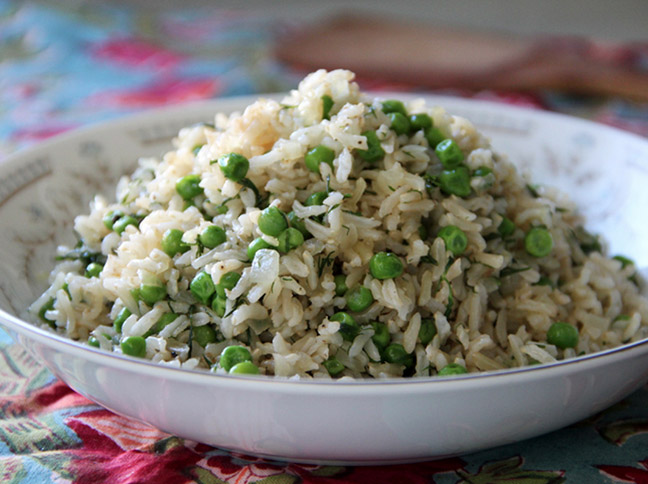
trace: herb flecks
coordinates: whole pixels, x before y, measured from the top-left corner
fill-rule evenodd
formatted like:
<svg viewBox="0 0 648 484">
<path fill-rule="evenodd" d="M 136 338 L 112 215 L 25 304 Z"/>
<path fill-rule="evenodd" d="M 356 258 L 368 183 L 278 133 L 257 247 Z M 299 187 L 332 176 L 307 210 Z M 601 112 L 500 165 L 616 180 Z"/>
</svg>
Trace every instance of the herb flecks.
<svg viewBox="0 0 648 484">
<path fill-rule="evenodd" d="M 107 257 L 100 252 L 95 252 L 91 251 L 86 248 L 77 246 L 73 249 L 62 255 L 56 257 L 55 260 L 59 261 L 66 260 L 78 260 L 86 266 L 91 263 L 95 262 L 98 263 L 105 264 Z"/>
<path fill-rule="evenodd" d="M 431 255 L 427 255 L 422 257 L 421 256 L 420 262 L 425 263 L 429 263 L 433 265 L 438 266 L 438 263 L 435 258 L 434 259 Z"/>
<path fill-rule="evenodd" d="M 318 259 L 318 277 L 321 277 L 325 268 L 328 266 L 333 264 L 334 258 L 334 252 L 331 252 L 324 257 L 320 255 Z"/>
<path fill-rule="evenodd" d="M 579 226 L 571 232 L 581 249 L 585 254 L 589 254 L 593 252 L 601 252 L 602 248 L 599 237 L 590 233 L 583 227 Z"/>
<path fill-rule="evenodd" d="M 539 192 L 540 186 L 538 185 L 530 184 L 526 184 L 526 187 L 532 197 L 537 198 L 541 196 Z"/>
<path fill-rule="evenodd" d="M 500 277 L 504 277 L 523 272 L 531 269 L 532 268 L 527 266 L 525 267 L 512 267 L 508 266 L 510 267 L 506 267 L 500 271 Z"/>
</svg>

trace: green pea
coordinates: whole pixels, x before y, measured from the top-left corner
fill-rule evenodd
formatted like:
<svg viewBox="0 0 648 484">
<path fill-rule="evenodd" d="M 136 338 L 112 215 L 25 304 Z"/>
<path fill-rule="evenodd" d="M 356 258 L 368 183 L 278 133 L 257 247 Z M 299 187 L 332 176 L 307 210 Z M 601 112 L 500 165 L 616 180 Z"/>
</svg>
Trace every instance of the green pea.
<svg viewBox="0 0 648 484">
<path fill-rule="evenodd" d="M 177 319 L 179 315 L 175 313 L 166 313 L 161 316 L 153 326 L 147 333 L 146 336 L 149 336 L 153 334 L 158 334 L 167 326 Z"/>
<path fill-rule="evenodd" d="M 471 192 L 470 179 L 470 174 L 468 168 L 462 165 L 455 168 L 444 170 L 439 174 L 439 185 L 442 190 L 443 191 L 448 194 L 452 194 L 461 197 L 465 197 L 469 196 Z"/>
<path fill-rule="evenodd" d="M 438 235 L 444 242 L 447 250 L 451 252 L 456 257 L 464 253 L 468 244 L 468 240 L 466 234 L 458 227 L 453 225 L 449 225 L 444 227 L 439 231 Z"/>
<path fill-rule="evenodd" d="M 622 268 L 624 268 L 629 265 L 634 265 L 634 261 L 631 259 L 627 257 L 621 255 L 617 255 L 612 258 L 622 263 Z"/>
<path fill-rule="evenodd" d="M 331 96 L 325 94 L 321 97 L 322 105 L 322 119 L 330 120 L 330 112 L 334 104 L 334 102 Z"/>
<path fill-rule="evenodd" d="M 335 287 L 335 292 L 336 296 L 340 297 L 344 295 L 348 290 L 348 288 L 346 284 L 346 276 L 343 274 L 339 274 L 334 277 Z"/>
<path fill-rule="evenodd" d="M 390 126 L 393 131 L 398 135 L 408 134 L 410 130 L 410 124 L 408 118 L 404 115 L 399 112 L 393 112 L 388 115 L 390 122 Z"/>
<path fill-rule="evenodd" d="M 93 347 L 98 348 L 100 347 L 100 343 L 96 337 L 92 335 L 90 336 L 89 337 L 87 343 L 88 345 Z"/>
<path fill-rule="evenodd" d="M 246 157 L 237 153 L 231 153 L 224 155 L 218 159 L 218 164 L 224 176 L 232 181 L 239 182 L 245 178 L 249 169 L 249 162 Z"/>
<path fill-rule="evenodd" d="M 427 141 L 431 149 L 435 149 L 438 144 L 445 139 L 445 135 L 436 127 L 430 127 L 425 129 L 424 134 Z"/>
<path fill-rule="evenodd" d="M 198 238 L 199 242 L 205 247 L 209 249 L 213 249 L 226 241 L 227 237 L 224 229 L 216 225 L 209 225 L 201 232 Z"/>
<path fill-rule="evenodd" d="M 232 345 L 223 349 L 220 356 L 220 365 L 225 371 L 229 372 L 236 365 L 245 361 L 252 362 L 252 357 L 250 352 L 245 346 Z"/>
<path fill-rule="evenodd" d="M 278 237 L 278 250 L 283 253 L 286 253 L 302 245 L 304 241 L 304 237 L 300 231 L 294 228 L 286 228 Z"/>
<path fill-rule="evenodd" d="M 199 185 L 201 180 L 200 175 L 196 174 L 191 174 L 183 177 L 179 179 L 176 183 L 176 190 L 179 195 L 185 200 L 190 200 L 204 192 L 203 188 Z"/>
<path fill-rule="evenodd" d="M 405 116 L 408 114 L 404 105 L 400 100 L 387 100 L 382 103 L 382 109 L 385 114 L 394 113 L 399 113 Z"/>
<path fill-rule="evenodd" d="M 130 336 L 121 341 L 120 346 L 123 353 L 130 356 L 138 357 L 142 358 L 146 356 L 146 342 L 144 338 L 140 336 Z"/>
<path fill-rule="evenodd" d="M 540 227 L 533 227 L 526 233 L 524 240 L 525 250 L 531 255 L 535 257 L 545 257 L 550 253 L 553 247 L 553 240 L 550 232 L 546 228 Z"/>
<path fill-rule="evenodd" d="M 451 363 L 441 368 L 438 372 L 438 376 L 446 376 L 455 375 L 466 374 L 467 372 L 466 368 L 461 365 L 457 363 Z"/>
<path fill-rule="evenodd" d="M 113 322 L 113 327 L 117 333 L 121 333 L 123 324 L 133 313 L 126 307 L 122 308 Z"/>
<path fill-rule="evenodd" d="M 210 298 L 216 289 L 211 275 L 204 271 L 199 271 L 190 283 L 190 290 L 196 299 L 203 304 L 208 304 Z"/>
<path fill-rule="evenodd" d="M 361 312 L 368 308 L 374 301 L 374 299 L 371 290 L 364 286 L 357 286 L 347 292 L 345 297 L 348 309 L 354 312 Z"/>
<path fill-rule="evenodd" d="M 502 237 L 506 237 L 511 236 L 515 232 L 516 226 L 512 220 L 504 216 L 497 230 Z"/>
<path fill-rule="evenodd" d="M 312 172 L 319 173 L 321 163 L 326 163 L 333 168 L 333 161 L 335 157 L 335 152 L 331 149 L 323 145 L 320 145 L 308 151 L 304 159 L 307 169 Z"/>
<path fill-rule="evenodd" d="M 167 294 L 166 286 L 160 285 L 145 284 L 141 284 L 139 288 L 139 298 L 147 304 L 151 306 L 157 302 L 165 298 Z"/>
<path fill-rule="evenodd" d="M 426 346 L 432 341 L 437 332 L 435 323 L 433 319 L 422 319 L 421 324 L 418 335 L 420 341 L 422 345 Z"/>
<path fill-rule="evenodd" d="M 290 226 L 300 231 L 305 239 L 310 237 L 313 235 L 307 230 L 306 225 L 304 220 L 297 217 L 294 211 L 291 211 L 287 216 Z"/>
<path fill-rule="evenodd" d="M 250 244 L 247 249 L 247 255 L 249 260 L 252 261 L 257 251 L 264 249 L 276 249 L 260 237 L 253 240 Z"/>
<path fill-rule="evenodd" d="M 233 366 L 229 371 L 230 374 L 253 375 L 261 374 L 259 368 L 250 361 L 244 361 Z"/>
<path fill-rule="evenodd" d="M 218 317 L 224 317 L 226 309 L 227 299 L 217 294 L 211 299 L 211 306 L 212 310 L 216 313 Z"/>
<path fill-rule="evenodd" d="M 432 127 L 433 123 L 431 117 L 423 112 L 418 114 L 414 114 L 409 117 L 410 128 L 413 133 L 420 130 L 425 130 Z"/>
<path fill-rule="evenodd" d="M 125 215 L 121 210 L 111 210 L 105 214 L 102 220 L 105 227 L 109 229 L 109 230 L 113 230 L 113 226 L 115 222 Z"/>
<path fill-rule="evenodd" d="M 384 359 L 389 363 L 410 366 L 414 364 L 414 358 L 412 354 L 406 352 L 405 348 L 401 344 L 397 343 L 392 343 L 385 348 L 384 353 Z"/>
<path fill-rule="evenodd" d="M 196 326 L 192 328 L 192 336 L 194 341 L 204 348 L 209 344 L 217 341 L 217 334 L 215 330 L 211 325 L 207 324 L 202 326 Z"/>
<path fill-rule="evenodd" d="M 170 257 L 174 257 L 177 253 L 184 253 L 190 249 L 189 245 L 182 241 L 183 233 L 180 229 L 168 229 L 163 235 L 161 242 L 161 247 L 164 252 Z"/>
<path fill-rule="evenodd" d="M 454 168 L 461 164 L 464 158 L 464 156 L 461 150 L 455 141 L 451 139 L 446 139 L 438 143 L 435 149 L 435 153 L 443 165 L 447 169 Z"/>
<path fill-rule="evenodd" d="M 346 367 L 338 360 L 334 357 L 330 357 L 330 358 L 322 363 L 328 372 L 330 376 L 334 377 L 340 374 Z"/>
<path fill-rule="evenodd" d="M 260 231 L 265 234 L 274 237 L 278 236 L 289 226 L 284 213 L 280 209 L 275 206 L 269 206 L 261 212 L 258 221 L 258 226 Z"/>
<path fill-rule="evenodd" d="M 380 160 L 384 157 L 385 153 L 382 147 L 375 131 L 366 131 L 361 134 L 366 137 L 367 141 L 368 148 L 365 150 L 358 150 L 359 156 L 364 160 L 370 163 L 374 163 Z"/>
<path fill-rule="evenodd" d="M 397 255 L 393 253 L 384 252 L 380 252 L 371 257 L 369 265 L 370 272 L 373 277 L 381 280 L 394 278 L 400 276 L 404 269 L 403 263 Z"/>
<path fill-rule="evenodd" d="M 371 325 L 374 331 L 374 335 L 372 337 L 373 342 L 379 350 L 383 350 L 390 344 L 391 338 L 388 328 L 384 323 L 378 322 L 372 322 Z"/>
<path fill-rule="evenodd" d="M 340 327 L 339 331 L 345 341 L 353 341 L 358 334 L 360 330 L 359 326 L 353 317 L 349 314 L 345 312 L 338 312 L 329 318 L 331 321 L 335 321 L 340 323 Z"/>
<path fill-rule="evenodd" d="M 319 191 L 321 192 L 315 192 L 310 195 L 306 200 L 304 204 L 306 206 L 315 206 L 322 205 L 324 200 L 328 197 L 328 193 L 323 191 Z"/>
<path fill-rule="evenodd" d="M 473 173 L 474 176 L 483 177 L 487 176 L 492 173 L 492 171 L 489 167 L 485 166 L 479 166 Z"/>
<path fill-rule="evenodd" d="M 218 284 L 216 286 L 216 293 L 223 298 L 227 298 L 225 290 L 232 290 L 236 285 L 242 276 L 236 272 L 232 271 L 224 274 L 221 277 Z"/>
<path fill-rule="evenodd" d="M 547 342 L 562 349 L 573 348 L 578 344 L 579 336 L 578 328 L 566 322 L 555 322 L 550 327 L 547 333 Z"/>
<path fill-rule="evenodd" d="M 127 226 L 132 225 L 136 227 L 139 225 L 139 221 L 134 217 L 130 215 L 125 215 L 117 220 L 113 225 L 113 230 L 117 233 L 121 235 L 123 233 Z"/>
<path fill-rule="evenodd" d="M 87 265 L 85 275 L 87 278 L 98 277 L 101 273 L 104 267 L 101 263 L 93 262 Z"/>
</svg>

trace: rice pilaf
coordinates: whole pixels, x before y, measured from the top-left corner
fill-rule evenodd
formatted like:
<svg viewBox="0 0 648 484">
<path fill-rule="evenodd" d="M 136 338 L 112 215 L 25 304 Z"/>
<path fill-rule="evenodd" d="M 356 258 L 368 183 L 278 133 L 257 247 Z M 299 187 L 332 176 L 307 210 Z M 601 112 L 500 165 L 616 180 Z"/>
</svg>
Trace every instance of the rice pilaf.
<svg viewBox="0 0 648 484">
<path fill-rule="evenodd" d="M 320 71 L 310 74 L 282 102 L 261 98 L 240 113 L 217 114 L 214 123 L 182 128 L 171 150 L 160 159 L 141 159 L 135 172 L 118 183 L 115 203 L 97 195 L 88 214 L 76 217 L 77 247 L 60 247 L 50 286 L 31 308 L 36 323 L 93 346 L 175 366 L 303 378 L 428 376 L 495 370 L 567 359 L 648 337 L 648 301 L 641 295 L 634 264 L 624 257 L 608 258 L 598 238 L 587 232 L 574 205 L 563 195 L 529 184 L 469 121 L 417 100 L 404 103 L 362 94 L 349 70 Z"/>
</svg>

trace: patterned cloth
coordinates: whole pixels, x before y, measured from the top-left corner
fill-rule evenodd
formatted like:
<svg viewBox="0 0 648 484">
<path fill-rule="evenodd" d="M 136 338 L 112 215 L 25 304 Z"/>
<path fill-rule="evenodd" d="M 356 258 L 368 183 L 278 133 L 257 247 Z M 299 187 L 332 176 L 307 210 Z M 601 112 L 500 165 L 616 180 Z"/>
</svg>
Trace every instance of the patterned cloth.
<svg viewBox="0 0 648 484">
<path fill-rule="evenodd" d="M 273 462 L 218 449 L 170 436 L 139 422 L 113 414 L 72 391 L 0 331 L 0 483 L 246 483 L 250 482 L 279 483 L 494 483 L 627 482 L 648 483 L 648 388 L 643 388 L 619 404 L 583 422 L 539 438 L 457 458 L 415 464 L 378 467 L 315 466 Z M 80 2 L 58 3 L 0 2 L 0 159 L 14 151 L 71 128 L 157 106 L 228 95 L 283 91 L 293 87 L 304 74 L 277 64 L 270 56 L 268 46 L 277 32 L 286 27 L 258 12 L 204 8 L 153 11 Z M 572 98 L 549 92 L 533 94 L 482 92 L 475 97 L 571 113 L 648 135 L 648 106 L 617 99 Z M 636 64 L 648 67 L 648 53 L 639 49 L 632 51 Z M 363 88 L 414 88 L 365 82 Z"/>
</svg>

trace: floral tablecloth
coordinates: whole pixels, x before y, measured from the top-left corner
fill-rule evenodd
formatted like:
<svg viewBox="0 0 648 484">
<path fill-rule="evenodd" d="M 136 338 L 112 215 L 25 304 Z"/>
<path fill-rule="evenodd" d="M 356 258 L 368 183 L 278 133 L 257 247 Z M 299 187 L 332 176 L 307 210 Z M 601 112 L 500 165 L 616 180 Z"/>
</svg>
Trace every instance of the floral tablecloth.
<svg viewBox="0 0 648 484">
<path fill-rule="evenodd" d="M 494 483 L 627 482 L 648 483 L 648 388 L 644 388 L 599 415 L 559 431 L 527 441 L 456 458 L 405 465 L 362 467 L 300 465 L 262 460 L 170 436 L 136 421 L 115 415 L 72 391 L 0 330 L 0 483 L 199 483 L 203 484 L 260 482 L 269 483 Z M 80 126 L 152 107 L 221 96 L 282 91 L 292 88 L 303 75 L 272 60 L 268 46 L 283 27 L 260 12 L 207 7 L 154 10 L 89 2 L 35 3 L 0 0 L 0 158 L 49 136 Z M 648 136 L 648 106 L 619 99 L 574 98 L 551 92 L 533 94 L 482 92 L 471 96 L 576 114 Z M 648 53 L 637 50 L 636 61 L 648 68 Z M 372 81 L 370 88 L 390 87 Z"/>
</svg>

